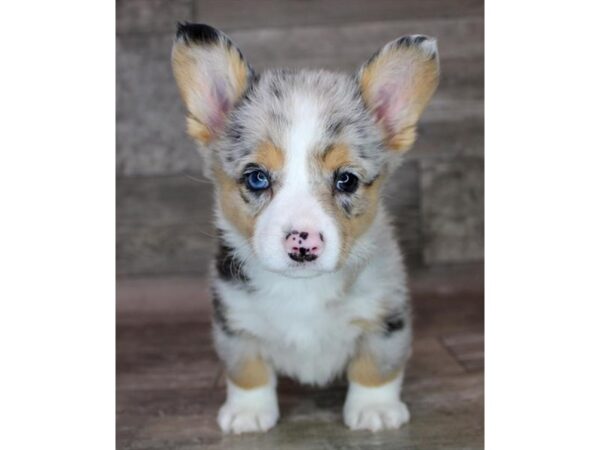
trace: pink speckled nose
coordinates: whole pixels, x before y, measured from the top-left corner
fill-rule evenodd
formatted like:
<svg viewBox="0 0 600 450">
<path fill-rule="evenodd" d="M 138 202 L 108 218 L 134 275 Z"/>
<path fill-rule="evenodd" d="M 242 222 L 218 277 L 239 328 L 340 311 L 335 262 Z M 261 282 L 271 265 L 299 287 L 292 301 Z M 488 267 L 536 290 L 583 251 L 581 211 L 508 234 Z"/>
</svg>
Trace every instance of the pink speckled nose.
<svg viewBox="0 0 600 450">
<path fill-rule="evenodd" d="M 297 262 L 308 262 L 313 261 L 318 258 L 323 249 L 324 243 L 323 235 L 318 232 L 309 230 L 303 231 L 292 230 L 286 235 L 285 242 L 285 249 L 291 259 Z"/>
</svg>

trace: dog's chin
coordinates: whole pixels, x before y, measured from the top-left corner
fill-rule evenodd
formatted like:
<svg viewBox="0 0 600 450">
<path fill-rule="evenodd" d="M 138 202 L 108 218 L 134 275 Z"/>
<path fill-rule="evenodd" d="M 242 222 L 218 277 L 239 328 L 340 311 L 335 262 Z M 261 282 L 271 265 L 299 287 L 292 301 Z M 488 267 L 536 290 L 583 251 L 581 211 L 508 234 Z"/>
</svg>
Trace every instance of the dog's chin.
<svg viewBox="0 0 600 450">
<path fill-rule="evenodd" d="M 278 268 L 266 266 L 264 267 L 269 271 L 289 278 L 300 279 L 316 278 L 336 271 L 336 268 L 328 270 L 311 263 L 305 263 L 301 264 L 297 264 L 284 267 L 278 267 Z"/>
<path fill-rule="evenodd" d="M 290 269 L 280 272 L 283 275 L 290 278 L 297 278 L 301 279 L 316 278 L 323 275 L 332 272 L 328 271 L 313 269 L 303 268 L 290 268 Z"/>
</svg>

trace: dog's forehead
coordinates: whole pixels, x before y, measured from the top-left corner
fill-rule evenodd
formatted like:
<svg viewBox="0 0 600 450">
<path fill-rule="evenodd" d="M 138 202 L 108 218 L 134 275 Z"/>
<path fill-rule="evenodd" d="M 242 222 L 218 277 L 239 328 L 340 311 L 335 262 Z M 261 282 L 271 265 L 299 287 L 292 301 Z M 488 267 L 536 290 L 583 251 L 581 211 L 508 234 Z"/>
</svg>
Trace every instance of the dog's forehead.
<svg viewBox="0 0 600 450">
<path fill-rule="evenodd" d="M 378 171 L 383 163 L 382 134 L 364 105 L 357 82 L 347 75 L 321 71 L 293 71 L 277 70 L 263 73 L 252 85 L 232 113 L 224 134 L 217 147 L 227 171 L 233 173 L 250 160 L 259 147 L 267 142 L 280 149 L 284 153 L 299 150 L 290 144 L 290 135 L 298 135 L 299 127 L 304 141 L 310 144 L 310 149 L 304 149 L 313 153 L 325 152 L 329 146 L 342 143 L 350 148 L 355 158 L 361 161 L 369 172 Z"/>
</svg>

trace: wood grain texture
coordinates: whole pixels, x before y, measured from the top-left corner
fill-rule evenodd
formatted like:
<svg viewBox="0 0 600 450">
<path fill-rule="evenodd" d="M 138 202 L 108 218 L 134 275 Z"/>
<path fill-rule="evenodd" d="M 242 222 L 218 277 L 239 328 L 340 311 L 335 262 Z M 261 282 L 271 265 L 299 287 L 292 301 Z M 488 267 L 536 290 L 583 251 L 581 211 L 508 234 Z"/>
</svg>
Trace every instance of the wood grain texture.
<svg viewBox="0 0 600 450">
<path fill-rule="evenodd" d="M 193 4 L 194 0 L 116 0 L 116 28 L 118 34 L 133 33 L 143 33 L 172 32 L 177 21 L 191 20 L 193 16 Z"/>
<path fill-rule="evenodd" d="M 117 243 L 116 252 L 117 274 L 122 275 L 182 273 L 206 273 L 213 253 L 214 233 L 212 225 L 212 209 L 213 195 L 212 186 L 198 174 L 186 176 L 160 177 L 126 177 L 117 179 Z"/>
<path fill-rule="evenodd" d="M 425 263 L 432 264 L 482 260 L 484 255 L 484 197 L 483 160 L 479 158 L 458 158 L 445 161 L 427 159 L 421 162 L 421 197 Z"/>
<path fill-rule="evenodd" d="M 223 0 L 195 0 L 194 6 L 195 20 L 213 24 L 227 30 L 254 28 L 288 28 L 292 26 L 303 26 L 320 25 L 332 27 L 336 25 L 363 22 L 417 19 L 437 17 L 448 18 L 471 17 L 483 17 L 483 0 L 424 0 L 414 1 L 382 0 L 365 2 L 364 0 L 263 0 L 236 0 L 224 2 Z"/>
</svg>

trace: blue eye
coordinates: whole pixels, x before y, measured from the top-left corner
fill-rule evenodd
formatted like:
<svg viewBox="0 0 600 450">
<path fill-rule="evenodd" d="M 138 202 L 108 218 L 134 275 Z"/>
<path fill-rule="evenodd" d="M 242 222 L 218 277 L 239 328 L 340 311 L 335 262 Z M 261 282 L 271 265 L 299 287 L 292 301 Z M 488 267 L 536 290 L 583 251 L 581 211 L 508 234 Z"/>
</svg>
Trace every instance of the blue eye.
<svg viewBox="0 0 600 450">
<path fill-rule="evenodd" d="M 335 180 L 335 186 L 338 191 L 346 193 L 354 193 L 358 189 L 359 181 L 357 177 L 353 174 L 348 172 L 343 172 L 336 175 Z"/>
<path fill-rule="evenodd" d="M 268 175 L 264 171 L 260 170 L 254 170 L 245 174 L 245 182 L 248 189 L 254 191 L 259 191 L 267 189 L 270 185 L 270 181 Z"/>
</svg>

